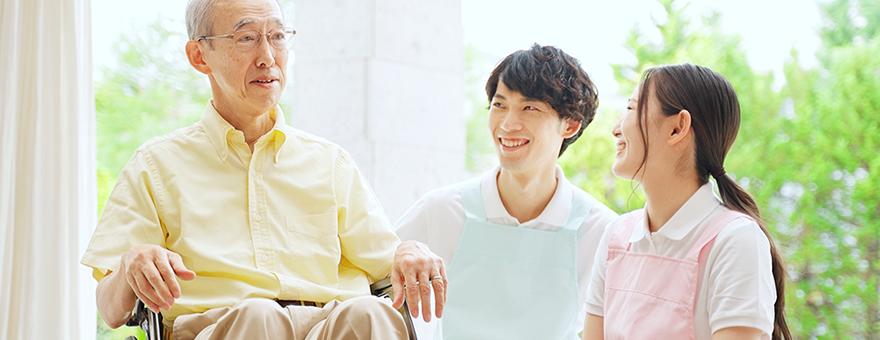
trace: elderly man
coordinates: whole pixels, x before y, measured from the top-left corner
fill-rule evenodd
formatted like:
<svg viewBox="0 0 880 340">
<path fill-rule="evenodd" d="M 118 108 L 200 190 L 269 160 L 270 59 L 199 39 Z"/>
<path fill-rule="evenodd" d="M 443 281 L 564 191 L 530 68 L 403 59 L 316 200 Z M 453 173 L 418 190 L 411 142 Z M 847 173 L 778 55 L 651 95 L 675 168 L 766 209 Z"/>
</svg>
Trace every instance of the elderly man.
<svg viewBox="0 0 880 340">
<path fill-rule="evenodd" d="M 512 53 L 499 63 L 488 79 L 485 92 L 491 104 L 488 115 L 489 130 L 494 140 L 500 166 L 483 177 L 429 192 L 397 222 L 397 232 L 402 239 L 421 240 L 450 264 L 449 301 L 435 339 L 576 339 L 584 314 L 582 303 L 596 249 L 606 224 L 618 216 L 593 197 L 570 183 L 557 163 L 557 159 L 593 119 L 597 105 L 597 90 L 578 61 L 558 48 L 534 44 L 531 48 Z"/>
<path fill-rule="evenodd" d="M 186 16 L 189 37 L 185 52 L 194 69 L 209 76 L 213 97 L 207 104 L 202 119 L 194 125 L 148 141 L 138 149 L 122 171 L 81 263 L 95 269 L 98 309 L 108 325 L 115 328 L 126 322 L 138 297 L 153 311 L 162 311 L 173 339 L 405 339 L 404 322 L 395 309 L 408 299 L 412 313 L 429 321 L 431 313 L 428 296 L 433 288 L 437 318 L 443 313 L 445 283 L 443 261 L 417 242 L 399 242 L 372 191 L 348 154 L 339 146 L 286 125 L 278 103 L 286 81 L 288 42 L 296 32 L 283 26 L 282 10 L 276 0 L 189 0 Z M 369 283 L 391 275 L 396 291 L 393 307 L 369 295 Z"/>
</svg>

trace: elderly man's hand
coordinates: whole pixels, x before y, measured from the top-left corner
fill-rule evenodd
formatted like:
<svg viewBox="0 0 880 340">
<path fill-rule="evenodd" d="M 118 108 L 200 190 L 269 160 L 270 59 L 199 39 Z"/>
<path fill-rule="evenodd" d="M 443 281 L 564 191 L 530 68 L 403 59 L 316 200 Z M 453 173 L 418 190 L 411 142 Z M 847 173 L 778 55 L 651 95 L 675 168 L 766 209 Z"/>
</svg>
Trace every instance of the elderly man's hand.
<svg viewBox="0 0 880 340">
<path fill-rule="evenodd" d="M 152 311 L 158 312 L 162 309 L 168 310 L 173 304 L 175 299 L 181 296 L 181 288 L 174 276 L 179 277 L 183 280 L 191 280 L 195 278 L 196 274 L 185 267 L 180 256 L 176 253 L 155 245 L 139 245 L 133 247 L 122 256 L 120 268 L 118 274 L 122 274 L 135 295 Z"/>
<path fill-rule="evenodd" d="M 445 304 L 447 283 L 445 268 L 442 258 L 431 252 L 425 244 L 415 241 L 405 241 L 398 246 L 395 255 L 391 275 L 391 280 L 394 291 L 394 299 L 392 306 L 397 309 L 406 301 L 413 317 L 418 318 L 421 304 L 421 313 L 426 322 L 431 321 L 430 302 L 432 290 L 434 295 L 436 317 L 442 317 L 443 308 Z"/>
</svg>

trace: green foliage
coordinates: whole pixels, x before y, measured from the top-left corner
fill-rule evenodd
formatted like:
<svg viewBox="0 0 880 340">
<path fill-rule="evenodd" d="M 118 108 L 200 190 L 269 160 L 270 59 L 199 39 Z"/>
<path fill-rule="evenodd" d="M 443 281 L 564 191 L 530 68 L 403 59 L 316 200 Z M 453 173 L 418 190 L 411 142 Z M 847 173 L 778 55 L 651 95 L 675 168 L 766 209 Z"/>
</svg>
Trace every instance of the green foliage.
<svg viewBox="0 0 880 340">
<path fill-rule="evenodd" d="M 95 80 L 95 95 L 97 128 L 98 188 L 98 215 L 102 212 L 119 173 L 139 146 L 151 138 L 169 133 L 176 129 L 190 125 L 199 120 L 206 104 L 211 96 L 211 89 L 206 77 L 193 69 L 186 58 L 185 45 L 188 40 L 183 22 L 159 19 L 146 27 L 123 33 L 115 44 L 112 52 L 117 65 L 99 69 L 99 74 Z M 97 339 L 120 340 L 132 334 L 143 340 L 145 335 L 138 328 L 124 327 L 109 330 L 98 314 Z M 282 7 L 288 9 L 292 4 L 292 0 L 280 0 Z M 282 110 L 289 114 L 289 107 L 281 103 Z"/>
<path fill-rule="evenodd" d="M 716 23 L 719 15 L 713 14 L 694 23 L 683 17 L 684 7 L 671 0 L 660 0 L 668 15 L 665 20 L 654 20 L 662 36 L 661 42 L 649 42 L 637 28 L 633 28 L 624 45 L 639 59 L 636 65 L 612 65 L 623 95 L 629 95 L 641 79 L 640 75 L 648 68 L 661 64 L 689 62 L 709 67 L 727 77 L 737 91 L 742 110 L 742 123 L 737 140 L 724 165 L 755 197 L 763 211 L 768 228 L 785 255 L 790 276 L 786 298 L 788 320 L 795 339 L 880 339 L 880 300 L 878 293 L 880 274 L 880 156 L 880 65 L 880 2 L 841 0 L 821 5 L 828 23 L 820 33 L 826 48 L 818 53 L 823 66 L 808 71 L 798 66 L 798 54 L 792 53 L 794 61 L 785 67 L 786 84 L 780 92 L 771 89 L 772 75 L 754 72 L 747 63 L 737 37 L 723 34 Z M 601 195 L 619 211 L 631 210 L 633 205 L 620 205 L 633 185 L 607 179 L 613 140 L 604 137 L 614 122 L 617 109 L 605 109 L 585 134 L 559 161 L 574 182 L 595 195 Z M 856 23 L 853 18 L 866 19 Z"/>
<path fill-rule="evenodd" d="M 667 16 L 664 21 L 651 15 L 656 28 L 660 31 L 662 38 L 662 43 L 650 43 L 638 27 L 633 27 L 629 33 L 624 44 L 627 49 L 634 54 L 638 61 L 637 65 L 630 65 L 618 64 L 612 65 L 615 77 L 619 85 L 621 93 L 628 96 L 633 92 L 636 86 L 640 81 L 640 76 L 647 69 L 675 59 L 682 47 L 690 44 L 691 37 L 686 34 L 686 30 L 688 23 L 683 14 L 686 7 L 674 8 L 674 0 L 663 0 L 659 3 L 664 7 Z"/>
<path fill-rule="evenodd" d="M 465 100 L 466 108 L 465 112 L 466 132 L 466 170 L 473 175 L 489 170 L 497 164 L 493 140 L 488 129 L 488 101 L 486 97 L 484 86 L 492 69 L 491 66 L 487 66 L 485 60 L 475 46 L 468 44 L 465 48 L 465 81 Z"/>
<path fill-rule="evenodd" d="M 804 70 L 794 64 L 788 66 L 785 73 L 791 84 L 787 89 L 793 99 L 795 118 L 785 127 L 792 140 L 779 148 L 788 160 L 782 169 L 787 176 L 781 190 L 775 195 L 788 204 L 779 207 L 778 223 L 787 230 L 793 247 L 788 255 L 795 293 L 789 310 L 799 322 L 794 324 L 803 335 L 829 339 L 874 339 L 880 337 L 880 301 L 877 288 L 880 275 L 880 178 L 877 174 L 880 164 L 877 152 L 880 146 L 880 96 L 880 39 L 874 37 L 865 44 L 835 46 L 828 51 L 830 69 Z"/>
<path fill-rule="evenodd" d="M 880 2 L 864 0 L 860 1 L 848 0 L 835 0 L 827 3 L 821 3 L 820 8 L 825 19 L 825 23 L 819 34 L 826 49 L 863 42 L 880 35 Z"/>
<path fill-rule="evenodd" d="M 775 240 L 785 255 L 791 279 L 786 298 L 790 326 L 796 339 L 880 339 L 880 335 L 880 203 L 880 77 L 880 1 L 835 0 L 821 5 L 827 23 L 819 33 L 825 47 L 818 55 L 823 64 L 815 70 L 798 67 L 796 52 L 784 71 L 786 84 L 780 92 L 772 90 L 773 76 L 752 71 L 737 38 L 720 32 L 717 13 L 691 21 L 685 15 L 686 6 L 672 0 L 661 0 L 667 17 L 653 19 L 662 41 L 651 43 L 637 27 L 632 29 L 624 44 L 637 58 L 637 64 L 612 65 L 622 95 L 630 96 L 645 69 L 668 63 L 690 62 L 708 67 L 726 76 L 737 91 L 743 114 L 738 139 L 724 165 L 757 199 Z M 123 36 L 114 48 L 118 65 L 103 69 L 95 84 L 98 142 L 99 212 L 117 176 L 135 149 L 148 139 L 196 122 L 211 92 L 204 78 L 188 65 L 183 49 L 186 39 L 182 23 L 160 20 L 141 31 Z M 571 181 L 621 213 L 643 206 L 644 199 L 634 182 L 614 177 L 609 170 L 614 160 L 614 139 L 609 132 L 622 113 L 623 103 L 605 103 L 577 143 L 572 144 L 559 161 Z M 467 170 L 475 174 L 495 165 L 494 145 L 487 131 L 487 105 L 483 86 L 490 70 L 475 47 L 466 46 L 466 74 Z M 130 330 L 107 330 L 99 320 L 99 339 L 123 339 Z"/>
<path fill-rule="evenodd" d="M 205 78 L 191 68 L 185 56 L 184 46 L 187 41 L 183 23 L 164 20 L 159 20 L 139 31 L 122 35 L 114 47 L 117 65 L 101 69 L 95 83 L 98 157 L 98 189 L 99 215 L 102 210 L 119 173 L 137 148 L 150 138 L 166 134 L 178 128 L 192 124 L 198 120 L 210 96 L 210 87 Z M 129 335 L 136 335 L 141 339 L 145 338 L 138 328 L 121 327 L 115 330 L 108 329 L 99 316 L 98 321 L 98 339 L 120 340 Z"/>
<path fill-rule="evenodd" d="M 831 52 L 833 48 L 852 45 L 859 45 L 880 35 L 880 1 L 872 0 L 835 0 L 819 4 L 824 20 L 824 24 L 819 33 L 825 49 L 818 51 L 817 56 L 825 68 L 829 68 L 831 61 Z"/>
<path fill-rule="evenodd" d="M 210 97 L 210 87 L 203 76 L 193 70 L 186 59 L 184 49 L 186 38 L 183 24 L 166 20 L 159 20 L 142 30 L 122 36 L 113 48 L 118 65 L 103 69 L 95 84 L 98 156 L 99 200 L 102 209 L 108 194 L 120 171 L 137 148 L 150 138 L 168 133 L 176 129 L 193 123 L 199 119 L 205 104 Z"/>
<path fill-rule="evenodd" d="M 587 127 L 577 141 L 569 146 L 560 158 L 558 162 L 573 184 L 583 189 L 611 208 L 620 213 L 636 209 L 644 206 L 644 197 L 636 182 L 622 179 L 612 174 L 610 170 L 615 159 L 616 147 L 616 139 L 609 133 L 620 117 L 622 111 L 600 106 L 601 112 L 597 112 L 593 122 Z"/>
<path fill-rule="evenodd" d="M 133 327 L 125 327 L 125 326 L 115 329 L 111 329 L 106 326 L 99 313 L 97 317 L 98 323 L 98 328 L 96 334 L 96 340 L 122 340 L 129 336 L 134 336 L 140 340 L 145 340 L 145 335 L 139 328 Z"/>
<path fill-rule="evenodd" d="M 661 33 L 661 42 L 649 42 L 637 27 L 633 28 L 624 44 L 638 59 L 635 65 L 620 64 L 612 65 L 622 95 L 629 97 L 641 79 L 641 75 L 649 68 L 664 64 L 688 62 L 708 67 L 724 75 L 737 90 L 743 114 L 738 142 L 728 160 L 728 171 L 737 174 L 742 170 L 757 167 L 769 169 L 773 164 L 752 156 L 755 151 L 764 149 L 776 136 L 762 131 L 773 130 L 782 97 L 771 89 L 773 75 L 754 72 L 747 64 L 745 53 L 739 45 L 740 37 L 723 34 L 718 23 L 719 14 L 715 13 L 695 23 L 684 16 L 685 7 L 671 0 L 661 0 L 667 16 L 662 20 L 654 17 L 654 24 Z M 635 184 L 623 179 L 614 179 L 609 170 L 613 162 L 614 144 L 609 132 L 622 113 L 624 103 L 616 107 L 604 106 L 597 119 L 585 132 L 584 136 L 561 158 L 560 162 L 567 174 L 586 190 L 619 212 L 625 212 L 643 206 L 644 198 L 640 196 Z M 584 182 L 576 180 L 585 173 L 590 174 L 591 180 Z M 591 163 L 577 165 L 576 162 Z M 600 138 L 594 135 L 598 131 Z"/>
</svg>

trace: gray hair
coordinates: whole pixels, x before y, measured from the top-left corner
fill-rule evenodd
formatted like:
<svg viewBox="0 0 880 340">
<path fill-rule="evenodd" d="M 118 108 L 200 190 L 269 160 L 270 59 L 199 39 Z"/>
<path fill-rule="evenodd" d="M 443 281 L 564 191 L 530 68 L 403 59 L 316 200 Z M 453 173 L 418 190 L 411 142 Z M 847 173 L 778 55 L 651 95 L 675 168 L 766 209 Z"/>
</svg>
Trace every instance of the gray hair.
<svg viewBox="0 0 880 340">
<path fill-rule="evenodd" d="M 186 9 L 185 19 L 187 31 L 190 40 L 194 40 L 201 36 L 211 36 L 211 27 L 213 16 L 213 7 L 215 0 L 189 0 Z"/>
<path fill-rule="evenodd" d="M 219 0 L 189 0 L 186 8 L 185 19 L 189 39 L 194 40 L 202 36 L 208 36 L 212 35 L 213 12 L 215 3 Z M 280 0 L 275 0 L 281 10 L 282 20 L 284 15 L 284 7 Z"/>
</svg>

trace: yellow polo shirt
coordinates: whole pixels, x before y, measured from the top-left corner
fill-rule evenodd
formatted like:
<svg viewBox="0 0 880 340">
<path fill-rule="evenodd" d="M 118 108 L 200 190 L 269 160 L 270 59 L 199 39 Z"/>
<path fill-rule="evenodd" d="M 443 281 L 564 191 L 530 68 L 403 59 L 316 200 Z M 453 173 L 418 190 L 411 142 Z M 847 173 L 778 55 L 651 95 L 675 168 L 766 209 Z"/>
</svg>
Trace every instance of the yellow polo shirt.
<svg viewBox="0 0 880 340">
<path fill-rule="evenodd" d="M 394 252 L 399 242 L 376 197 L 348 153 L 335 144 L 285 125 L 280 107 L 271 112 L 275 120 L 274 128 L 256 142 L 252 155 L 241 131 L 236 130 L 220 116 L 209 102 L 200 121 L 191 126 L 150 140 L 136 151 L 120 175 L 81 263 L 94 269 L 94 277 L 99 280 L 110 270 L 117 271 L 122 254 L 137 244 L 156 244 L 180 254 L 185 265 L 198 275 L 193 281 L 181 281 L 182 295 L 164 316 L 170 321 L 177 316 L 235 304 L 245 298 L 296 299 L 324 302 L 369 294 L 369 282 L 386 277 L 390 272 Z"/>
</svg>

